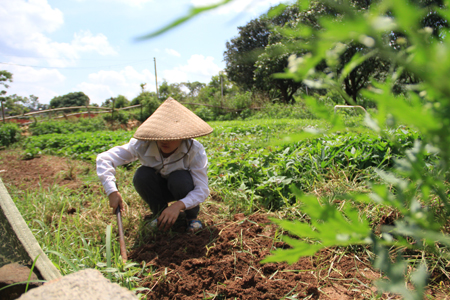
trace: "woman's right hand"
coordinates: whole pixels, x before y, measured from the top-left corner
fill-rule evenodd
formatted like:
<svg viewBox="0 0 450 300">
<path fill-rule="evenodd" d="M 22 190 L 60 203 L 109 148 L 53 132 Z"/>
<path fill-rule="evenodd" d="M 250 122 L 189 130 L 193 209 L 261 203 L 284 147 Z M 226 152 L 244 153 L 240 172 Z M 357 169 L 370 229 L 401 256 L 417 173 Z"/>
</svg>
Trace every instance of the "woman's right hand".
<svg viewBox="0 0 450 300">
<path fill-rule="evenodd" d="M 120 211 L 122 212 L 124 211 L 123 202 L 121 194 L 117 191 L 113 192 L 108 196 L 109 200 L 109 206 L 113 208 L 113 214 L 115 214 L 117 207 L 120 207 Z"/>
</svg>

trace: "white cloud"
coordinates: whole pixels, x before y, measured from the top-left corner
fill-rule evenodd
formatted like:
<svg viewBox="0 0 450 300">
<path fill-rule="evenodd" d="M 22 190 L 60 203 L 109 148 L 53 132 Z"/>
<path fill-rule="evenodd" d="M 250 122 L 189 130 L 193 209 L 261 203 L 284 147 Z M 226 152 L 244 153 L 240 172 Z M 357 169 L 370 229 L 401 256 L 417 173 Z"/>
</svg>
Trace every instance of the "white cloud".
<svg viewBox="0 0 450 300">
<path fill-rule="evenodd" d="M 177 83 L 189 81 L 191 82 L 196 81 L 204 82 L 206 83 L 210 81 L 211 77 L 218 74 L 221 69 L 219 66 L 214 63 L 214 58 L 210 56 L 206 57 L 202 55 L 192 55 L 188 61 L 186 65 L 180 66 L 175 68 L 171 70 L 167 70 L 163 71 L 163 78 L 172 83 Z"/>
<path fill-rule="evenodd" d="M 108 98 L 117 96 L 119 94 L 114 94 L 114 92 L 111 88 L 111 86 L 104 84 L 97 84 L 86 82 L 80 83 L 82 84 L 77 85 L 77 90 L 81 91 L 85 94 L 90 98 L 90 103 L 92 104 L 96 103 L 96 104 L 100 105 Z"/>
<path fill-rule="evenodd" d="M 77 89 L 82 91 L 89 96 L 91 103 L 95 103 L 100 104 L 109 98 L 118 96 L 119 94 L 124 96 L 131 101 L 134 98 L 140 93 L 141 90 L 140 83 L 147 83 L 146 90 L 152 91 L 155 90 L 155 78 L 151 71 L 146 69 L 140 72 L 136 71 L 133 67 L 128 66 L 119 71 L 104 71 L 104 70 L 88 75 L 88 82 L 83 82 L 77 85 Z"/>
<path fill-rule="evenodd" d="M 166 81 L 170 83 L 174 83 L 187 82 L 188 80 L 188 75 L 183 71 L 177 68 L 175 68 L 175 69 L 163 71 L 163 77 Z"/>
<path fill-rule="evenodd" d="M 182 55 L 176 51 L 177 50 L 171 49 L 166 48 L 165 51 L 167 54 L 179 57 Z"/>
<path fill-rule="evenodd" d="M 4 42 L 13 47 L 21 46 L 28 41 L 22 40 L 26 37 L 35 40 L 43 37 L 42 32 L 50 33 L 60 28 L 63 23 L 63 15 L 60 10 L 51 8 L 49 4 L 44 0 L 31 0 L 28 2 L 21 0 L 16 0 L 14 1 L 2 1 L 2 7 L 0 10 L 0 26 L 2 29 L 0 32 L 0 39 Z"/>
<path fill-rule="evenodd" d="M 33 31 L 53 32 L 63 24 L 63 13 L 58 9 L 53 9 L 47 2 L 47 0 L 31 0 L 27 1 L 21 0 L 16 0 L 12 1 L 2 1 L 2 7 L 0 10 L 0 24 L 2 28 L 1 34 L 9 37 L 18 39 L 15 34 L 32 30 Z M 12 26 L 6 26 L 8 25 L 14 25 Z"/>
<path fill-rule="evenodd" d="M 153 0 L 111 0 L 101 0 L 101 1 L 110 3 L 111 2 L 116 2 L 126 4 L 132 6 L 142 6 L 140 5 L 147 3 L 155 1 Z M 87 2 L 87 0 L 77 0 L 75 1 L 82 2 Z M 91 1 L 93 0 L 89 0 Z"/>
<path fill-rule="evenodd" d="M 284 3 L 289 1 L 275 0 L 234 0 L 229 3 L 218 8 L 214 10 L 214 13 L 219 14 L 226 14 L 235 13 L 248 12 L 258 14 L 265 12 L 272 6 L 274 6 L 280 3 Z M 191 4 L 196 7 L 200 7 L 207 6 L 219 3 L 224 0 L 191 0 Z"/>
<path fill-rule="evenodd" d="M 149 2 L 153 2 L 153 0 L 115 0 L 118 2 L 130 5 L 131 6 L 141 6 L 141 5 Z"/>
<path fill-rule="evenodd" d="M 33 57 L 35 58 L 27 58 L 17 57 L 12 59 L 12 62 L 31 65 L 43 60 L 51 66 L 56 67 L 61 67 L 73 65 L 75 59 L 79 58 L 80 54 L 84 52 L 96 52 L 102 55 L 113 55 L 118 53 L 109 45 L 107 37 L 102 34 L 93 35 L 90 31 L 81 31 L 74 34 L 74 38 L 70 43 L 56 42 L 50 39 L 46 34 L 53 32 L 62 27 L 64 23 L 63 14 L 59 9 L 53 8 L 47 3 L 47 0 L 16 0 L 12 1 L 2 1 L 2 6 L 0 10 L 0 44 L 4 53 L 19 53 L 23 56 Z M 39 61 L 37 57 L 41 58 Z"/>
<path fill-rule="evenodd" d="M 15 94 L 27 97 L 33 94 L 34 95 L 39 97 L 39 103 L 48 104 L 52 98 L 58 95 L 58 94 L 55 90 L 66 81 L 66 77 L 57 70 L 51 69 L 36 69 L 29 67 L 9 66 L 4 69 L 6 69 L 13 74 L 13 81 L 7 91 L 9 95 Z"/>
<path fill-rule="evenodd" d="M 77 51 L 84 52 L 90 52 L 88 51 L 96 52 L 102 55 L 116 55 L 117 53 L 109 44 L 108 40 L 106 36 L 100 33 L 95 36 L 88 30 L 84 31 L 80 31 L 80 33 L 74 33 L 74 39 L 72 43 L 73 48 Z"/>
</svg>

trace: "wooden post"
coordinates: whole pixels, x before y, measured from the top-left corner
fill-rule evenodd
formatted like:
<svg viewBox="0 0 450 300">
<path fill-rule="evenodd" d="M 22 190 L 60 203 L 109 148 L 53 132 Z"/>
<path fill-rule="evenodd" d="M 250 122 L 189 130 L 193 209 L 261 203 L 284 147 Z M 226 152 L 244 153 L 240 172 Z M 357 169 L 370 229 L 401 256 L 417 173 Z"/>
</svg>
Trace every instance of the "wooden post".
<svg viewBox="0 0 450 300">
<path fill-rule="evenodd" d="M 157 79 L 157 74 L 156 63 L 156 59 L 154 56 L 154 63 L 155 71 L 155 75 L 156 91 L 156 96 L 158 100 L 159 98 L 158 86 Z"/>
<path fill-rule="evenodd" d="M 141 121 L 143 117 L 143 106 L 141 103 L 140 109 Z"/>
<path fill-rule="evenodd" d="M 221 90 L 221 105 L 223 108 L 223 71 L 220 71 L 219 74 L 220 74 Z"/>
<path fill-rule="evenodd" d="M 89 106 L 89 100 L 88 98 L 86 105 L 87 110 L 89 118 L 90 120 L 91 118 Z"/>
<path fill-rule="evenodd" d="M 111 97 L 112 103 L 113 101 L 112 110 L 112 121 L 114 118 L 114 114 L 115 102 L 115 98 Z"/>
<path fill-rule="evenodd" d="M 5 123 L 5 116 L 4 107 L 3 100 L 0 101 L 1 102 L 1 106 L 2 112 L 3 123 Z"/>
</svg>

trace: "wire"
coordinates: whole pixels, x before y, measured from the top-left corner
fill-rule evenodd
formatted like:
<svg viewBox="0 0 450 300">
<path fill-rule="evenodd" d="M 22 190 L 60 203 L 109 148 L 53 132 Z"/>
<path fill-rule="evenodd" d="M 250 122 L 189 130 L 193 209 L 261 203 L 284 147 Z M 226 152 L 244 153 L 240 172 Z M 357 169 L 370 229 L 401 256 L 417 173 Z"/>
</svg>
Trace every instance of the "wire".
<svg viewBox="0 0 450 300">
<path fill-rule="evenodd" d="M 30 58 L 37 59 L 56 60 L 61 60 L 66 58 L 44 57 L 46 56 L 25 56 L 13 55 L 5 54 L 0 52 L 0 56 L 12 57 L 21 58 Z M 129 61 L 131 60 L 123 59 L 75 59 L 78 61 Z"/>
<path fill-rule="evenodd" d="M 24 67 L 41 68 L 54 69 L 91 69 L 104 68 L 108 68 L 125 65 L 133 63 L 143 62 L 145 61 L 149 61 L 149 59 L 144 59 L 146 60 L 135 61 L 124 63 L 113 65 L 100 66 L 84 67 L 58 67 L 40 66 L 36 66 L 20 64 L 12 63 L 0 62 L 0 64 L 9 65 L 19 66 Z"/>
</svg>

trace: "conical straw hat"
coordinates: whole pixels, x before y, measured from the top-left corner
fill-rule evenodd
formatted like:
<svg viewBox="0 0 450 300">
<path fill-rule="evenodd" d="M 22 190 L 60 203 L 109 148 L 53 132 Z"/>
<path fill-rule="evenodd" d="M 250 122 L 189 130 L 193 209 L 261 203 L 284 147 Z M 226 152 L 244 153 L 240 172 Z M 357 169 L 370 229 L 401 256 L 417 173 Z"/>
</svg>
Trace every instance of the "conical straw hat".
<svg viewBox="0 0 450 300">
<path fill-rule="evenodd" d="M 158 108 L 137 130 L 134 135 L 134 138 L 141 140 L 175 140 L 193 138 L 210 134 L 213 130 L 209 125 L 187 108 L 174 99 L 170 97 L 158 107 Z"/>
</svg>

